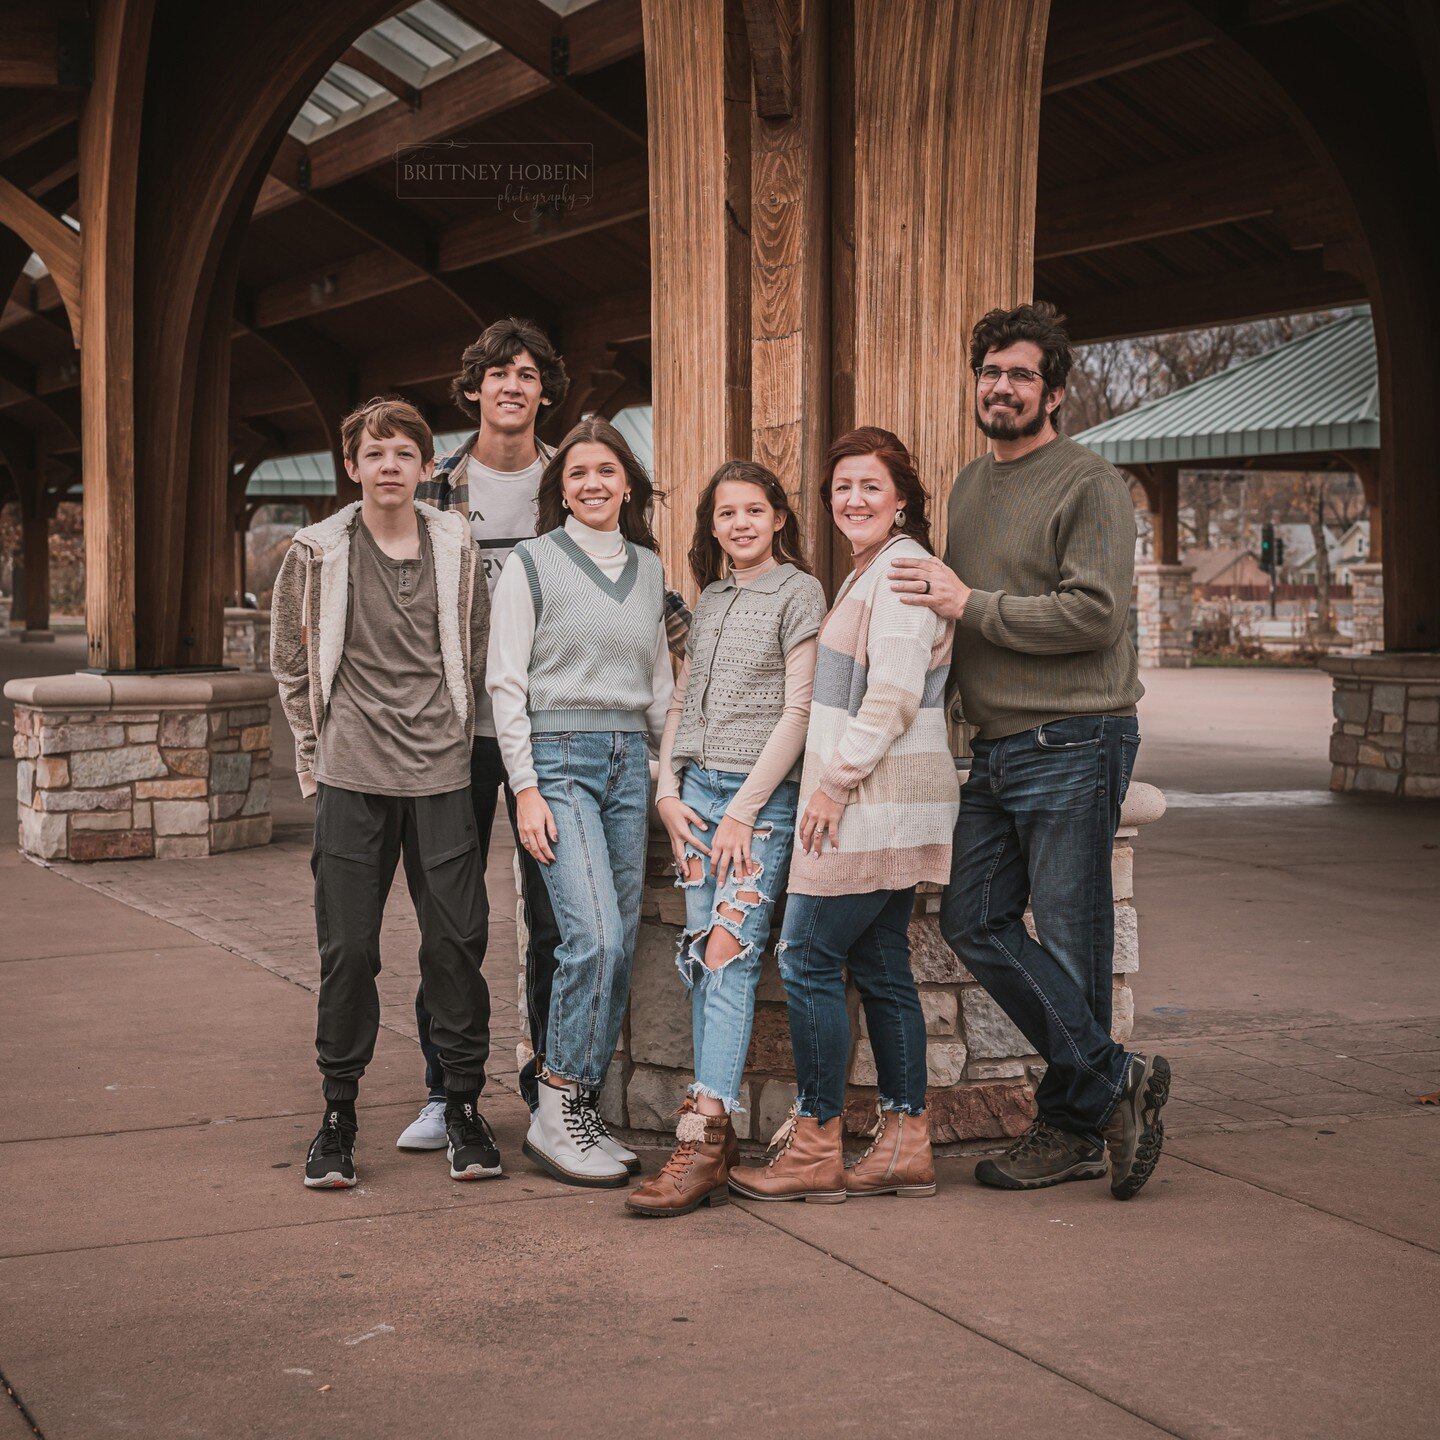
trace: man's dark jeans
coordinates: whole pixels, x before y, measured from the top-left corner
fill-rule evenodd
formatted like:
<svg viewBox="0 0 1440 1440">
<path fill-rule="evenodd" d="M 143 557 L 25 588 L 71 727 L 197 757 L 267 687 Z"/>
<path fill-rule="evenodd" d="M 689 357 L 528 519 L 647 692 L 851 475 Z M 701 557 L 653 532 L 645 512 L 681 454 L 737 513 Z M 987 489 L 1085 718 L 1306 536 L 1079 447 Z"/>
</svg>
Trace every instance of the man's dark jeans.
<svg viewBox="0 0 1440 1440">
<path fill-rule="evenodd" d="M 543 1053 L 555 964 L 555 954 L 560 938 L 540 867 L 516 839 L 516 847 L 521 860 L 522 894 L 529 937 L 526 972 L 528 1017 L 532 1046 L 537 1055 Z M 507 812 L 513 833 L 515 828 L 515 800 L 509 788 L 497 738 L 477 735 L 472 745 L 471 796 L 480 849 L 482 874 L 488 863 L 488 853 L 499 793 L 503 788 Z M 431 1099 L 443 1100 L 446 1093 L 438 1049 L 431 1039 L 431 1018 L 425 1005 L 423 981 L 415 1000 L 419 1039 L 426 1063 L 426 1085 Z M 534 1062 L 528 1062 L 520 1076 L 520 1091 L 532 1109 L 538 1102 Z"/>
<path fill-rule="evenodd" d="M 1049 1066 L 1035 1096 L 1041 1119 L 1096 1142 L 1122 1091 L 1126 1052 L 1110 1039 L 1114 928 L 1111 865 L 1113 839 L 1139 747 L 1138 721 L 1132 716 L 1073 716 L 1001 739 L 975 741 L 972 768 L 962 790 L 949 884 L 943 896 L 940 925 L 947 941 Z M 1038 943 L 1022 924 L 1027 901 L 1033 909 Z"/>
</svg>

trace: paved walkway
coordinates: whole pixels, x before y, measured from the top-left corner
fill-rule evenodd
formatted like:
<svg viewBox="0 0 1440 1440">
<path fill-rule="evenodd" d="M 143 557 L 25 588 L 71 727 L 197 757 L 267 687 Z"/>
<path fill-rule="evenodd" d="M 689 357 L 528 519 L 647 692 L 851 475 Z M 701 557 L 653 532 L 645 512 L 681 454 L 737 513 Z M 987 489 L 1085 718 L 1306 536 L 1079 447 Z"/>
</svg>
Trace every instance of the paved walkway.
<svg viewBox="0 0 1440 1440">
<path fill-rule="evenodd" d="M 1143 937 L 1137 1033 L 1164 1045 L 1179 1075 L 1164 1166 L 1141 1199 L 1122 1207 L 1094 1184 L 1017 1197 L 977 1189 L 962 1159 L 941 1162 L 941 1194 L 924 1205 L 732 1206 L 670 1225 L 627 1219 L 617 1197 L 557 1187 L 520 1158 L 525 1110 L 513 1092 L 513 930 L 499 901 L 491 971 L 500 1065 L 488 1107 L 511 1171 L 500 1183 L 460 1187 L 446 1180 L 440 1156 L 401 1156 L 391 1143 L 421 1097 L 412 1024 L 413 930 L 402 890 L 386 920 L 383 1029 L 361 1107 L 363 1184 L 353 1192 L 310 1194 L 297 1178 L 316 1115 L 306 809 L 279 786 L 277 845 L 214 860 L 46 869 L 0 854 L 0 1094 L 0 1369 L 44 1436 L 380 1436 L 508 1431 L 602 1436 L 696 1429 L 740 1436 L 923 1433 L 1320 1436 L 1433 1434 L 1439 1238 L 1437 1112 L 1414 1102 L 1440 1086 L 1440 1000 L 1433 981 L 1440 872 L 1440 807 L 1326 799 L 1327 682 L 1278 672 L 1193 672 L 1154 677 L 1139 775 L 1187 799 L 1140 839 L 1136 878 Z M 0 641 L 0 674 L 75 667 L 64 642 L 41 651 Z M 33 1433 L 14 1406 L 0 1408 L 0 1440 Z M 491 894 L 504 895 L 508 846 L 492 853 Z M 13 803 L 13 763 L 0 767 L 0 808 Z"/>
</svg>

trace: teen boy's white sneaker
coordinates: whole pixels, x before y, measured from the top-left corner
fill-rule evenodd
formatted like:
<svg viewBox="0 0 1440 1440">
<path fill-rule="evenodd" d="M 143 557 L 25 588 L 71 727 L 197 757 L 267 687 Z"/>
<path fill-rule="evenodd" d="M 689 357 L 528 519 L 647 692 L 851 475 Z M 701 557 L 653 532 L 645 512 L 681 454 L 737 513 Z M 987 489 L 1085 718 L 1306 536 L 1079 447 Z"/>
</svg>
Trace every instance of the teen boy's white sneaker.
<svg viewBox="0 0 1440 1440">
<path fill-rule="evenodd" d="M 598 1112 L 596 1092 L 584 1092 L 584 1102 L 589 1112 L 591 1126 L 597 1137 L 601 1149 L 612 1159 L 625 1166 L 627 1173 L 631 1175 L 639 1174 L 642 1168 L 641 1161 L 637 1155 L 612 1136 Z"/>
<path fill-rule="evenodd" d="M 426 1102 L 415 1120 L 401 1134 L 396 1142 L 397 1148 L 423 1151 L 443 1149 L 448 1145 L 445 1117 L 446 1102 L 442 1100 Z"/>
<path fill-rule="evenodd" d="M 629 1174 L 624 1164 L 612 1158 L 602 1147 L 592 1121 L 593 1113 L 586 1105 L 578 1084 L 570 1084 L 560 1088 L 541 1082 L 539 1089 L 539 1105 L 532 1119 L 523 1148 L 529 1156 L 555 1179 L 570 1185 L 600 1188 L 615 1188 L 628 1184 Z"/>
</svg>

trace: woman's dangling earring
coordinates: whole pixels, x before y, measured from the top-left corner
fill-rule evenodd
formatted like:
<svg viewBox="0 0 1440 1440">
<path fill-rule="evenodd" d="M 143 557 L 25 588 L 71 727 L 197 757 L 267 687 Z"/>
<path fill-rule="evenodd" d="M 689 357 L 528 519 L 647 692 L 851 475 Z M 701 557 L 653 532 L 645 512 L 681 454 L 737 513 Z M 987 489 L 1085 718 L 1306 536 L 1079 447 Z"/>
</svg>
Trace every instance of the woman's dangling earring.
<svg viewBox="0 0 1440 1440">
<path fill-rule="evenodd" d="M 896 511 L 893 523 L 894 528 L 903 528 L 905 521 L 905 512 L 902 507 Z"/>
</svg>

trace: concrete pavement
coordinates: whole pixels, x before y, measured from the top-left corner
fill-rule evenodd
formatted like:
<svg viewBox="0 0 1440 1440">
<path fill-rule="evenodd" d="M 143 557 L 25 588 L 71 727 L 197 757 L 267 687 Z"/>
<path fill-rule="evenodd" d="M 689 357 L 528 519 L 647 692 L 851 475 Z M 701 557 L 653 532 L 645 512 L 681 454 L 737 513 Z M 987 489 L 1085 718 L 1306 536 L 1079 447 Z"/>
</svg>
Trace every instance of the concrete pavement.
<svg viewBox="0 0 1440 1440">
<path fill-rule="evenodd" d="M 361 1102 L 360 1186 L 353 1192 L 307 1193 L 298 1178 L 317 1113 L 304 808 L 277 782 L 278 845 L 211 860 L 48 870 L 0 854 L 0 1094 L 0 1368 L 45 1436 L 249 1437 L 701 1433 L 1328 1436 L 1433 1434 L 1440 1116 L 1414 1099 L 1440 1086 L 1440 999 L 1434 985 L 1440 807 L 1324 799 L 1325 680 L 1271 671 L 1156 676 L 1144 712 L 1140 777 L 1199 798 L 1143 832 L 1136 863 L 1142 942 L 1136 1033 L 1163 1042 L 1179 1076 L 1166 1159 L 1149 1189 L 1127 1206 L 1093 1183 L 1020 1197 L 978 1190 L 964 1158 L 941 1161 L 939 1196 L 920 1205 L 884 1199 L 832 1207 L 734 1205 L 669 1224 L 627 1218 L 616 1194 L 565 1190 L 519 1155 L 526 1114 L 513 1085 L 513 935 L 498 924 L 490 970 L 504 1061 L 486 1100 L 509 1170 L 500 1182 L 454 1185 L 438 1155 L 400 1155 L 392 1141 L 419 1101 L 419 1059 L 407 1010 L 414 975 L 407 900 L 392 902 L 385 938 L 386 1022 Z M 35 653 L 0 641 L 0 672 L 33 671 Z M 497 845 L 490 878 L 500 918 L 508 852 Z M 0 1440 L 33 1432 L 0 1402 Z M 13 763 L 0 767 L 0 805 L 13 802 Z M 1256 806 L 1226 796 L 1291 794 Z"/>
</svg>

